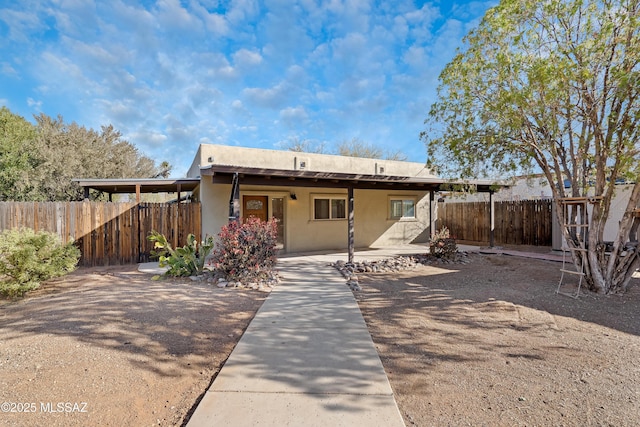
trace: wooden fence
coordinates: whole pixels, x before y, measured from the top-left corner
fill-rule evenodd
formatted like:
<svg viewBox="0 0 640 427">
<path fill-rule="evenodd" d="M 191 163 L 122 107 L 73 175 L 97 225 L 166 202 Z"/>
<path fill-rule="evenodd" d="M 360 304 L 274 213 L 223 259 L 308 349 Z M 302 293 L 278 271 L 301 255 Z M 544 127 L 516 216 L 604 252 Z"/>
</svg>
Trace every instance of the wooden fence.
<svg viewBox="0 0 640 427">
<path fill-rule="evenodd" d="M 75 241 L 82 254 L 80 262 L 81 266 L 116 265 L 149 261 L 153 244 L 146 239 L 152 229 L 164 234 L 174 247 L 184 245 L 188 234 L 192 233 L 199 237 L 201 233 L 201 211 L 199 203 L 177 204 L 147 203 L 110 203 L 86 202 L 0 202 L 0 230 L 27 227 L 38 231 L 42 230 L 57 233 L 64 242 Z"/>
<path fill-rule="evenodd" d="M 494 202 L 494 244 L 502 244 L 552 246 L 552 200 L 527 200 L 512 202 Z M 489 202 L 473 202 L 469 203 L 438 203 L 438 219 L 436 225 L 438 230 L 444 226 L 448 227 L 451 233 L 459 240 L 489 243 L 490 206 Z"/>
</svg>

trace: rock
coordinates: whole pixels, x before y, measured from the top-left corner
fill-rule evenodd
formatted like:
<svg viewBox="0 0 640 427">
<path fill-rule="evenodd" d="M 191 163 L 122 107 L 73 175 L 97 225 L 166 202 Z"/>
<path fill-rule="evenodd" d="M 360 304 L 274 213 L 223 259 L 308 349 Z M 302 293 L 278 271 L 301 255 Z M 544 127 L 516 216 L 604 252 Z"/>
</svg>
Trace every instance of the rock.
<svg viewBox="0 0 640 427">
<path fill-rule="evenodd" d="M 224 281 L 220 281 L 217 283 L 217 287 L 220 288 L 226 288 L 228 284 L 228 282 Z"/>
</svg>

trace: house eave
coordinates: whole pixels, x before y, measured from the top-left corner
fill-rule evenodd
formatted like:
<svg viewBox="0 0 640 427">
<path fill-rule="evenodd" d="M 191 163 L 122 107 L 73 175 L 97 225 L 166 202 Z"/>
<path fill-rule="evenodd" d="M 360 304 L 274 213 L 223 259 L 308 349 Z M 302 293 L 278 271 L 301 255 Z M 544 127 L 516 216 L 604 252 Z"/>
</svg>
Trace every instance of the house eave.
<svg viewBox="0 0 640 427">
<path fill-rule="evenodd" d="M 238 174 L 242 184 L 251 185 L 285 186 L 290 187 L 318 187 L 399 190 L 432 191 L 445 191 L 457 188 L 469 188 L 479 192 L 494 192 L 497 188 L 509 186 L 505 184 L 488 180 L 456 181 L 436 178 L 401 176 L 355 174 L 332 172 L 324 172 L 305 170 L 291 170 L 245 167 L 229 165 L 209 165 L 200 169 L 201 176 L 211 176 L 213 183 L 231 184 L 234 175 Z"/>
</svg>

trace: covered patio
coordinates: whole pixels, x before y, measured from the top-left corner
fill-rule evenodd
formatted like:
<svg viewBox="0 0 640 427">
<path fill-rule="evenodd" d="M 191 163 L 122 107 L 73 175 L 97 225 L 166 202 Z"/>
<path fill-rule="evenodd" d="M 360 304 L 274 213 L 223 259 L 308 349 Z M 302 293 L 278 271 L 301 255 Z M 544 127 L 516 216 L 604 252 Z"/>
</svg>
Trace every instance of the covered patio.
<svg viewBox="0 0 640 427">
<path fill-rule="evenodd" d="M 420 191 L 429 193 L 429 212 L 431 235 L 435 230 L 436 210 L 435 196 L 436 192 L 453 190 L 483 192 L 489 193 L 493 213 L 493 192 L 506 185 L 487 180 L 455 181 L 425 177 L 412 177 L 377 174 L 373 175 L 344 173 L 245 167 L 213 164 L 200 168 L 201 178 L 210 177 L 213 184 L 231 184 L 231 190 L 229 198 L 229 221 L 236 221 L 240 219 L 240 185 L 290 187 L 320 187 L 347 190 L 347 216 L 348 222 L 346 239 L 347 243 L 347 257 L 349 262 L 353 262 L 355 253 L 354 234 L 356 223 L 354 208 L 357 201 L 354 195 L 354 189 Z M 486 225 L 490 230 L 490 246 L 493 246 L 494 217 L 492 213 L 490 223 Z"/>
</svg>

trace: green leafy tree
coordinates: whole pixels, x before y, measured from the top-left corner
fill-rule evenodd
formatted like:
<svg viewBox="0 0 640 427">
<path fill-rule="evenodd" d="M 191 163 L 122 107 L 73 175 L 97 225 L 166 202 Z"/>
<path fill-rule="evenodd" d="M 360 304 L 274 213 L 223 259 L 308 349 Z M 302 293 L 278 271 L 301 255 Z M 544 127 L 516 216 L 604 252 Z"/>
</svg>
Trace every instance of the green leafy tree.
<svg viewBox="0 0 640 427">
<path fill-rule="evenodd" d="M 32 148 L 32 142 L 36 133 L 35 127 L 22 117 L 12 113 L 5 107 L 1 107 L 0 112 L 0 201 L 10 200 L 21 201 L 30 199 L 37 191 L 31 178 L 30 173 L 37 164 L 35 154 Z"/>
<path fill-rule="evenodd" d="M 628 247 L 627 242 L 640 196 L 640 136 L 640 43 L 639 0 L 504 0 L 496 7 L 489 10 L 478 27 L 465 38 L 466 45 L 445 68 L 441 75 L 437 102 L 432 106 L 423 135 L 431 163 L 437 163 L 443 174 L 461 173 L 465 178 L 539 168 L 551 185 L 560 223 L 589 222 L 588 236 L 565 229 L 564 236 L 569 246 L 576 248 L 586 245 L 588 252 L 572 251 L 576 265 L 585 270 L 587 282 L 593 290 L 606 293 L 625 291 L 633 272 L 640 266 L 639 250 Z M 604 226 L 609 215 L 616 179 L 632 181 L 633 188 L 612 247 L 609 251 L 603 243 Z M 560 198 L 594 196 L 597 201 L 589 213 L 572 212 L 564 219 Z M 563 184 L 566 179 L 571 185 L 568 191 Z"/>
<path fill-rule="evenodd" d="M 75 123 L 67 124 L 60 115 L 55 119 L 43 114 L 35 116 L 35 125 L 12 113 L 4 106 L 0 110 L 0 200 L 29 201 L 82 200 L 84 191 L 70 180 L 74 178 L 154 178 L 167 177 L 171 170 L 171 165 L 165 161 L 156 166 L 155 161 L 141 154 L 134 145 L 123 139 L 121 133 L 110 126 L 103 126 L 100 131 L 86 128 Z"/>
<path fill-rule="evenodd" d="M 38 150 L 39 167 L 34 172 L 44 200 L 81 200 L 83 196 L 82 188 L 70 181 L 74 178 L 149 178 L 167 176 L 171 168 L 165 161 L 158 167 L 153 160 L 141 154 L 134 145 L 123 139 L 121 133 L 110 126 L 103 126 L 99 132 L 74 123 L 66 124 L 61 116 L 54 119 L 44 114 L 35 117 L 37 133 L 34 144 Z"/>
</svg>

